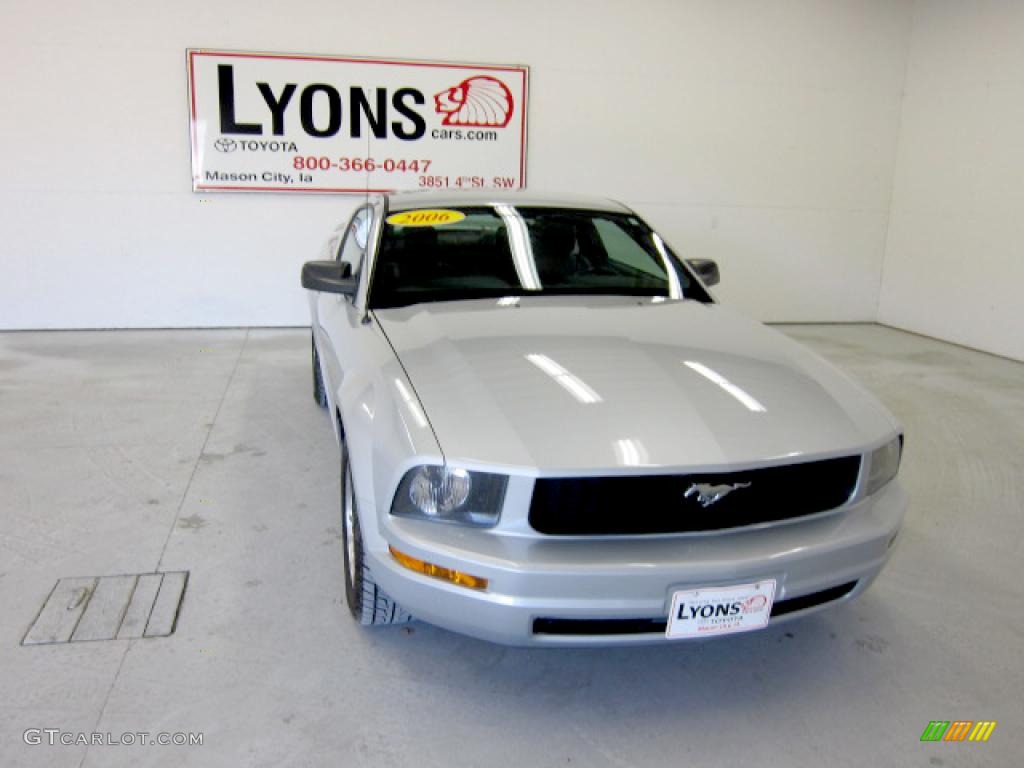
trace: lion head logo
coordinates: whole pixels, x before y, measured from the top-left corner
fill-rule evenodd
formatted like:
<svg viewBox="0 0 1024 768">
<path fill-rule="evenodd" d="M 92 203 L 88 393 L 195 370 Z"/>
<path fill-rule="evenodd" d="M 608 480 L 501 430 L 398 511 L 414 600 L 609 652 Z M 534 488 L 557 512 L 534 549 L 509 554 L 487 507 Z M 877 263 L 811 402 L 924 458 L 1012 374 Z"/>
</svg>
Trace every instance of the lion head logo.
<svg viewBox="0 0 1024 768">
<path fill-rule="evenodd" d="M 750 613 L 763 610 L 767 604 L 767 597 L 761 594 L 757 594 L 752 596 L 743 602 L 741 607 L 742 613 Z"/>
<path fill-rule="evenodd" d="M 445 115 L 442 124 L 446 126 L 471 126 L 504 127 L 508 125 L 514 110 L 514 103 L 512 93 L 504 83 L 494 77 L 486 76 L 475 76 L 467 79 L 458 85 L 435 95 L 435 107 L 438 114 Z"/>
</svg>

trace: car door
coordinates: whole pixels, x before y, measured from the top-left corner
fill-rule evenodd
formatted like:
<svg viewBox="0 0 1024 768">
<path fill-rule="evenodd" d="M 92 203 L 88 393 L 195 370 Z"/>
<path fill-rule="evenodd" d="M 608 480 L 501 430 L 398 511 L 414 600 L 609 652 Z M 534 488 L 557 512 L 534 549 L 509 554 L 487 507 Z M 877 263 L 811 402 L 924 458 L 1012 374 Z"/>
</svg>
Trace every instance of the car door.
<svg viewBox="0 0 1024 768">
<path fill-rule="evenodd" d="M 360 297 L 366 294 L 361 289 L 354 298 L 338 294 L 318 293 L 316 300 L 316 317 L 318 325 L 318 348 L 324 364 L 327 390 L 330 404 L 335 408 L 335 394 L 346 372 L 352 365 L 357 348 L 363 310 L 359 305 Z M 361 283 L 365 278 L 364 271 L 368 242 L 373 222 L 373 207 L 365 206 L 356 211 L 342 237 L 334 258 L 342 265 L 344 274 L 358 279 Z"/>
</svg>

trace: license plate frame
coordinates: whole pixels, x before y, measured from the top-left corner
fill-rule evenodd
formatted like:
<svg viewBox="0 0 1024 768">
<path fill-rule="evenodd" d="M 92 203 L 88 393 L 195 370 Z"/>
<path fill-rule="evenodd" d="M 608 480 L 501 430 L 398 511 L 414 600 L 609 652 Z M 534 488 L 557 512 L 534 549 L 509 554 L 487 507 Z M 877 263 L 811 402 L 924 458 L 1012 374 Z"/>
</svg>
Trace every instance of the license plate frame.
<svg viewBox="0 0 1024 768">
<path fill-rule="evenodd" d="M 703 587 L 673 591 L 670 610 L 665 632 L 668 639 L 675 639 L 719 636 L 763 629 L 768 626 L 775 597 L 777 584 L 776 579 L 762 579 L 757 581 L 739 584 Z"/>
</svg>

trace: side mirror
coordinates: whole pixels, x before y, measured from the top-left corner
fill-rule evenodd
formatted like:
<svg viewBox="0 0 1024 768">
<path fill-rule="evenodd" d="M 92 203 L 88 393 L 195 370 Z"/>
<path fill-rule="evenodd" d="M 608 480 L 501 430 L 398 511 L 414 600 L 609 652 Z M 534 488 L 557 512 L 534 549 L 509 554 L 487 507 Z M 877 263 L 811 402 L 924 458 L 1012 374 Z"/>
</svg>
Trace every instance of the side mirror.
<svg viewBox="0 0 1024 768">
<path fill-rule="evenodd" d="M 714 260 L 708 259 L 686 259 L 687 264 L 700 278 L 705 285 L 709 287 L 720 283 L 720 273 L 718 265 Z"/>
<path fill-rule="evenodd" d="M 311 261 L 304 263 L 301 272 L 301 283 L 304 288 L 311 290 L 345 295 L 351 297 L 355 296 L 357 289 L 357 279 L 350 276 L 351 266 L 332 261 Z M 347 273 L 342 266 L 349 266 Z"/>
</svg>

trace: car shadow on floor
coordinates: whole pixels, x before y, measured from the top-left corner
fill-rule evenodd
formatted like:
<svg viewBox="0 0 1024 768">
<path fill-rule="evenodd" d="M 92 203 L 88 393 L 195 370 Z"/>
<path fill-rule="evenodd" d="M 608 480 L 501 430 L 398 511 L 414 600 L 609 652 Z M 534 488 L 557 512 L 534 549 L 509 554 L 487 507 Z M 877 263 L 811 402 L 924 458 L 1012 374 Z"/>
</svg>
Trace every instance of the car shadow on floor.
<svg viewBox="0 0 1024 768">
<path fill-rule="evenodd" d="M 420 622 L 365 633 L 364 638 L 389 674 L 415 685 L 443 688 L 458 696 L 460 711 L 494 707 L 497 700 L 507 705 L 561 709 L 578 704 L 590 710 L 628 711 L 650 725 L 662 719 L 666 725 L 676 722 L 681 714 L 715 711 L 724 716 L 746 716 L 813 693 L 820 697 L 850 695 L 853 682 L 869 694 L 873 685 L 886 683 L 902 649 L 894 648 L 881 629 L 894 617 L 884 601 L 869 592 L 853 603 L 757 631 L 725 637 L 652 646 L 518 648 L 500 646 L 451 633 Z"/>
</svg>

